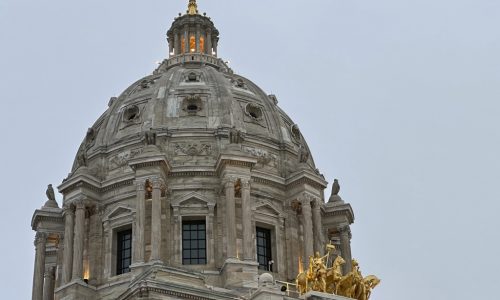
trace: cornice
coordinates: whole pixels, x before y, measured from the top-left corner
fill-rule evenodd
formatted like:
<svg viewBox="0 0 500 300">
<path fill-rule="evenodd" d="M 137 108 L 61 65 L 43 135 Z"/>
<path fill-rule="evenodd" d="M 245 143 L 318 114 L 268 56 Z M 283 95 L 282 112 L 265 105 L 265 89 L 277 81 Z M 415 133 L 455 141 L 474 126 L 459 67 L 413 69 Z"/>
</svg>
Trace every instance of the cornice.
<svg viewBox="0 0 500 300">
<path fill-rule="evenodd" d="M 56 223 L 63 223 L 63 209 L 59 208 L 52 208 L 48 209 L 36 209 L 32 217 L 31 224 L 32 229 L 35 231 L 37 230 L 37 226 L 40 221 L 48 221 Z"/>
<path fill-rule="evenodd" d="M 350 225 L 354 222 L 355 218 L 353 210 L 350 204 L 348 203 L 343 204 L 339 205 L 334 205 L 326 203 L 324 206 L 324 217 L 335 216 L 347 216 Z"/>
<path fill-rule="evenodd" d="M 309 170 L 302 170 L 292 174 L 287 178 L 285 182 L 288 187 L 293 187 L 298 185 L 307 184 L 312 186 L 315 188 L 323 190 L 327 187 L 327 183 L 322 177 L 315 173 Z"/>
</svg>

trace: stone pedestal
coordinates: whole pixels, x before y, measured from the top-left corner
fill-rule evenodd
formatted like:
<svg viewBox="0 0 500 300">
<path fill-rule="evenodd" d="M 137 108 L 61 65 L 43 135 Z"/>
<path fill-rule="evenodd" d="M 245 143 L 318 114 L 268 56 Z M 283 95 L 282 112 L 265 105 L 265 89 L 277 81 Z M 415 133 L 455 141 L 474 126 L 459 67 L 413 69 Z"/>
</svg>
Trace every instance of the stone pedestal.
<svg viewBox="0 0 500 300">
<path fill-rule="evenodd" d="M 318 292 L 314 291 L 311 291 L 301 296 L 300 299 L 309 300 L 352 300 L 351 298 L 347 298 L 345 297 L 332 294 Z"/>
<path fill-rule="evenodd" d="M 57 289 L 55 295 L 55 300 L 93 300 L 97 299 L 96 288 L 87 284 L 82 280 L 79 279 Z"/>
<path fill-rule="evenodd" d="M 233 259 L 229 258 L 231 259 L 227 259 L 222 268 L 221 274 L 225 289 L 246 289 L 250 288 L 254 289 L 258 287 L 258 263 L 249 261 L 242 261 L 237 259 Z"/>
</svg>

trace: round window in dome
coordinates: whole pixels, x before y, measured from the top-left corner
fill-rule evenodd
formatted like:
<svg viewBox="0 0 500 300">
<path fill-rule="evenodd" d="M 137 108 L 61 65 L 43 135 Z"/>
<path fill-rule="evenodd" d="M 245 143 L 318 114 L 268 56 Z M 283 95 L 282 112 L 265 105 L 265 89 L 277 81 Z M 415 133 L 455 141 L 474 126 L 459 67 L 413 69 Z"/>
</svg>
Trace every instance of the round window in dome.
<svg viewBox="0 0 500 300">
<path fill-rule="evenodd" d="M 132 106 L 130 106 L 125 109 L 123 115 L 123 121 L 129 123 L 131 122 L 135 122 L 139 119 L 140 115 L 140 111 L 138 106 L 134 105 Z"/>
<path fill-rule="evenodd" d="M 245 112 L 248 116 L 254 120 L 259 121 L 257 120 L 262 120 L 263 114 L 262 108 L 261 107 L 251 103 L 248 103 L 246 107 Z"/>
</svg>

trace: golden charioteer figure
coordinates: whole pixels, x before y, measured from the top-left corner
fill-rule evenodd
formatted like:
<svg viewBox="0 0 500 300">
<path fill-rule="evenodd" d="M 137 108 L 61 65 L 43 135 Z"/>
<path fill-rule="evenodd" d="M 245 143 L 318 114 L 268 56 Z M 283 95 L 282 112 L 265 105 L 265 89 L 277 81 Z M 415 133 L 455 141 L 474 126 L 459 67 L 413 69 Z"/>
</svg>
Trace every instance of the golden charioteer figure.
<svg viewBox="0 0 500 300">
<path fill-rule="evenodd" d="M 318 251 L 314 256 L 309 256 L 309 265 L 306 272 L 300 270 L 296 278 L 297 291 L 302 295 L 310 291 L 315 291 L 333 294 L 359 300 L 368 300 L 371 294 L 372 289 L 380 283 L 380 279 L 373 275 L 363 277 L 360 270 L 358 262 L 354 259 L 352 261 L 352 271 L 344 275 L 342 273 L 342 265 L 346 263 L 344 259 L 339 255 L 333 261 L 332 265 L 328 267 L 329 263 L 329 259 L 335 251 L 335 246 L 331 243 L 326 246 L 327 254 L 322 257 Z"/>
</svg>

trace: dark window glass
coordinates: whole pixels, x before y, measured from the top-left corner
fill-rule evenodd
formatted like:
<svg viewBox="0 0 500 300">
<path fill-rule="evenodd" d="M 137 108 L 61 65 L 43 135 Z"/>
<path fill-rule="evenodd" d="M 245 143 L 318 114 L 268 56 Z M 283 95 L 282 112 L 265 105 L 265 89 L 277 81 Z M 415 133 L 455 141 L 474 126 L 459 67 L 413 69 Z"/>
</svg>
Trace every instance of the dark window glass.
<svg viewBox="0 0 500 300">
<path fill-rule="evenodd" d="M 131 263 L 131 248 L 132 230 L 126 230 L 117 233 L 117 254 L 116 271 L 116 275 L 118 275 L 130 272 L 130 268 L 129 267 Z"/>
<path fill-rule="evenodd" d="M 272 264 L 268 263 L 272 260 L 271 243 L 271 231 L 268 229 L 258 227 L 256 228 L 257 242 L 257 258 L 259 265 L 259 269 L 268 271 L 272 271 Z"/>
<path fill-rule="evenodd" d="M 196 264 L 206 264 L 206 239 L 205 220 L 199 221 L 184 221 L 182 226 L 183 230 L 182 235 L 183 241 L 182 245 L 183 251 L 183 265 Z"/>
</svg>

